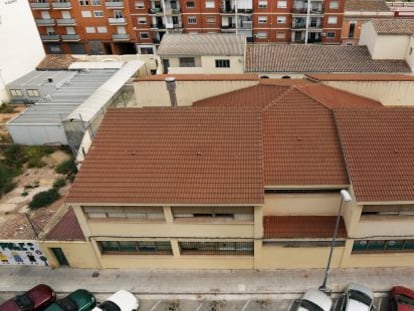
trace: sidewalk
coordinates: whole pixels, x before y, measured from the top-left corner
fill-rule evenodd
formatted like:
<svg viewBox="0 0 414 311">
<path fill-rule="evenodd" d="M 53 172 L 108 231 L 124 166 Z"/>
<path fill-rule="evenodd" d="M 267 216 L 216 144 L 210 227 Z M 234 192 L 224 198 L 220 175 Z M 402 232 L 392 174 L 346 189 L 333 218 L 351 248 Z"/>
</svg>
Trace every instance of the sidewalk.
<svg viewBox="0 0 414 311">
<path fill-rule="evenodd" d="M 80 288 L 84 288 L 101 293 L 111 293 L 121 288 L 143 295 L 150 294 L 171 295 L 192 294 L 283 294 L 302 293 L 308 289 L 319 287 L 323 279 L 324 269 L 255 271 L 251 270 L 150 270 L 117 269 L 96 270 L 65 268 L 52 269 L 48 267 L 10 266 L 0 266 L 0 292 L 17 291 L 24 291 L 39 283 L 47 283 L 58 292 L 68 292 Z M 335 292 L 340 292 L 349 281 L 361 282 L 375 291 L 388 291 L 393 285 L 403 285 L 414 289 L 414 268 L 380 268 L 331 270 L 327 286 Z M 94 272 L 100 275 L 93 276 Z"/>
</svg>

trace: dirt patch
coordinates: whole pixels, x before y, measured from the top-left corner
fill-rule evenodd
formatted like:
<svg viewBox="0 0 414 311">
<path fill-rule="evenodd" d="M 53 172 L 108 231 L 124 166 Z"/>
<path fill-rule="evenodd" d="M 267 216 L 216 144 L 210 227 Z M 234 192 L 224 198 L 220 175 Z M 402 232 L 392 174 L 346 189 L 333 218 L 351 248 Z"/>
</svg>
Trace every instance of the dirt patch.
<svg viewBox="0 0 414 311">
<path fill-rule="evenodd" d="M 14 105 L 14 112 L 10 113 L 0 113 L 0 143 L 4 143 L 11 142 L 11 138 L 7 129 L 7 122 L 18 115 L 26 109 L 26 105 Z"/>
</svg>

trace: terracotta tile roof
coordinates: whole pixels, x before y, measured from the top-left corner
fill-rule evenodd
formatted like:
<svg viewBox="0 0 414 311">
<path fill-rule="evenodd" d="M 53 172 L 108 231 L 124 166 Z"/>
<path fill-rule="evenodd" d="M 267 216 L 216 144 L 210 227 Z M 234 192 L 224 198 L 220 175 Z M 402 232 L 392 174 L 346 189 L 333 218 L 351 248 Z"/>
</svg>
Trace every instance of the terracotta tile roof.
<svg viewBox="0 0 414 311">
<path fill-rule="evenodd" d="M 54 228 L 52 228 L 46 236 L 46 240 L 66 241 L 73 240 L 85 240 L 85 238 L 79 224 L 75 214 L 71 207 L 67 212 L 57 224 Z"/>
<path fill-rule="evenodd" d="M 335 117 L 347 166 L 347 170 L 351 180 L 357 202 L 388 201 L 414 201 L 414 108 L 385 108 L 383 109 L 346 109 L 335 110 Z"/>
<path fill-rule="evenodd" d="M 36 239 L 36 235 L 31 224 L 30 223 L 26 215 L 24 213 L 20 214 L 0 215 L 0 224 L 1 228 L 0 233 L 0 238 L 6 240 L 31 240 Z"/>
<path fill-rule="evenodd" d="M 112 109 L 107 112 L 98 133 L 67 198 L 67 202 L 135 203 L 152 204 L 263 204 L 264 193 L 261 141 L 261 113 L 246 109 L 178 107 L 171 108 Z"/>
<path fill-rule="evenodd" d="M 336 221 L 336 216 L 263 216 L 264 236 L 265 239 L 280 238 L 331 238 L 334 232 Z M 342 238 L 346 238 L 347 234 L 345 226 L 341 216 L 337 237 Z"/>
<path fill-rule="evenodd" d="M 373 19 L 369 22 L 371 22 L 375 30 L 379 34 L 389 34 L 406 35 L 410 35 L 414 34 L 414 19 L 403 19 L 397 18 L 399 19 Z"/>
<path fill-rule="evenodd" d="M 345 3 L 345 11 L 364 11 L 364 13 L 370 12 L 376 12 L 381 11 L 386 12 L 390 11 L 389 7 L 387 6 L 386 1 L 382 0 L 346 0 Z"/>
<path fill-rule="evenodd" d="M 36 70 L 68 70 L 69 66 L 74 62 L 78 61 L 69 54 L 47 54 L 44 58 L 39 64 L 36 68 Z"/>
<path fill-rule="evenodd" d="M 165 34 L 161 41 L 157 54 L 161 56 L 191 56 L 212 55 L 235 56 L 237 55 L 242 56 L 244 55 L 244 49 L 246 40 L 244 35 L 210 33 L 201 33 L 199 34 Z"/>
<path fill-rule="evenodd" d="M 394 74 L 307 74 L 305 78 L 314 81 L 414 81 L 414 76 L 410 75 Z"/>
<path fill-rule="evenodd" d="M 256 44 L 247 46 L 245 72 L 282 72 L 286 73 L 291 72 L 305 73 L 322 72 L 362 72 L 410 73 L 411 70 L 405 60 L 374 60 L 372 59 L 366 46 L 325 45 L 271 44 Z"/>
<path fill-rule="evenodd" d="M 256 74 L 164 74 L 162 75 L 154 75 L 137 78 L 135 81 L 164 81 L 168 77 L 175 77 L 176 81 L 225 81 L 229 80 L 231 81 L 235 81 L 248 80 L 246 81 L 254 80 L 254 81 L 259 79 L 259 76 Z"/>
</svg>

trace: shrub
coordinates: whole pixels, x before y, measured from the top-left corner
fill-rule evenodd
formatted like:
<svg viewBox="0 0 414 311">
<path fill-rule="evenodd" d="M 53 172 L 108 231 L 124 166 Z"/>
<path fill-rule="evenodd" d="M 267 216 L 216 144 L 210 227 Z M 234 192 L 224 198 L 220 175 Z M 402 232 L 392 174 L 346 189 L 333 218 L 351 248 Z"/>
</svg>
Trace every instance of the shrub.
<svg viewBox="0 0 414 311">
<path fill-rule="evenodd" d="M 56 165 L 55 171 L 60 174 L 64 174 L 69 176 L 72 175 L 76 174 L 77 170 L 76 166 L 72 158 L 61 163 L 57 166 Z"/>
<path fill-rule="evenodd" d="M 62 178 L 60 178 L 56 180 L 53 185 L 53 188 L 58 189 L 59 189 L 66 185 L 66 180 Z"/>
<path fill-rule="evenodd" d="M 5 163 L 8 167 L 12 167 L 18 170 L 20 170 L 22 166 L 26 161 L 26 155 L 23 146 L 16 144 L 11 144 L 5 148 L 4 153 Z M 18 172 L 15 173 L 18 174 Z"/>
<path fill-rule="evenodd" d="M 15 174 L 13 170 L 8 168 L 4 165 L 0 163 L 0 196 L 5 193 L 7 193 L 14 189 L 16 185 L 13 181 Z"/>
<path fill-rule="evenodd" d="M 54 202 L 60 198 L 60 195 L 56 189 L 53 188 L 49 190 L 41 192 L 35 195 L 29 205 L 29 208 L 34 209 L 47 206 Z"/>
<path fill-rule="evenodd" d="M 40 168 L 45 166 L 47 164 L 40 159 L 38 158 L 33 158 L 29 160 L 27 164 L 28 166 L 28 168 Z"/>
<path fill-rule="evenodd" d="M 10 104 L 4 103 L 0 105 L 0 113 L 11 113 L 15 112 L 15 107 Z"/>
</svg>

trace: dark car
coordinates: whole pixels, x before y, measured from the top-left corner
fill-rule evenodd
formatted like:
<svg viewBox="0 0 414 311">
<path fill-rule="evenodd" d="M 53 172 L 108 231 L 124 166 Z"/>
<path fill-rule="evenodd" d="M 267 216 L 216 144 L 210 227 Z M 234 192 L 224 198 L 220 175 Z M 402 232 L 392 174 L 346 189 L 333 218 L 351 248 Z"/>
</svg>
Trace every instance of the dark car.
<svg viewBox="0 0 414 311">
<path fill-rule="evenodd" d="M 11 299 L 0 305 L 0 311 L 38 311 L 42 310 L 48 306 L 55 301 L 56 295 L 52 288 L 47 285 L 43 284 L 39 284 L 26 292 L 22 294 L 18 295 Z"/>
<path fill-rule="evenodd" d="M 45 309 L 45 311 L 88 311 L 95 307 L 96 303 L 95 297 L 88 291 L 84 289 L 78 289 L 62 299 L 58 300 Z"/>
<path fill-rule="evenodd" d="M 391 297 L 390 302 L 392 311 L 414 311 L 414 291 L 405 287 L 401 286 L 396 286 L 392 288 L 391 293 Z"/>
</svg>

